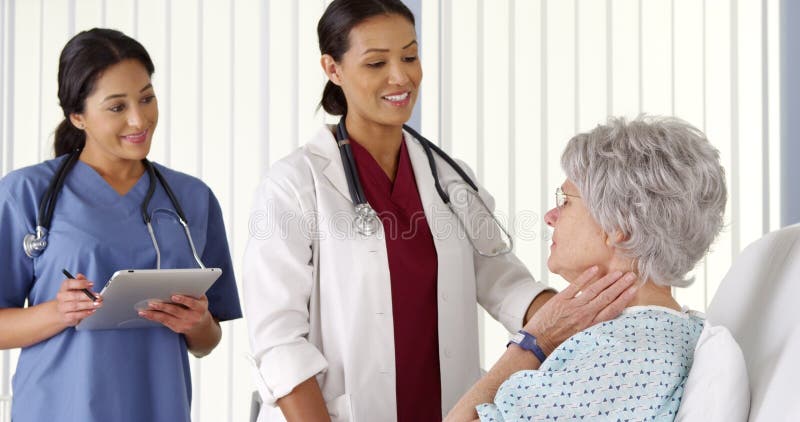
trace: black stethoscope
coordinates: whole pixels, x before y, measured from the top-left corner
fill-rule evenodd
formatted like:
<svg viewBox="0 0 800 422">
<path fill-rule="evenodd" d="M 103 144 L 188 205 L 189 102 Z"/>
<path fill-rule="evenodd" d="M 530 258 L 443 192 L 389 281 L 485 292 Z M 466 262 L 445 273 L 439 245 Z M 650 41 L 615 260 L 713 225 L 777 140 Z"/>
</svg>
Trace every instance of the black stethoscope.
<svg viewBox="0 0 800 422">
<path fill-rule="evenodd" d="M 76 164 L 81 153 L 81 149 L 76 149 L 61 163 L 40 202 L 37 215 L 37 224 L 35 233 L 28 233 L 23 240 L 23 247 L 27 256 L 31 258 L 38 257 L 47 248 L 47 238 L 57 198 L 68 174 Z M 149 187 L 141 207 L 141 213 L 150 236 L 157 256 L 157 269 L 160 269 L 161 259 L 160 250 L 151 223 L 152 215 L 161 210 L 156 210 L 151 214 L 146 213 L 155 191 L 157 181 L 161 184 L 173 205 L 179 221 L 183 228 L 195 260 L 201 268 L 205 268 L 196 251 L 185 215 L 176 197 L 161 172 L 146 159 L 141 159 L 149 178 Z"/>
<path fill-rule="evenodd" d="M 478 187 L 465 171 L 452 158 L 436 145 L 408 126 L 403 124 L 403 129 L 417 139 L 425 152 L 433 178 L 436 190 L 441 199 L 457 217 L 473 247 L 480 255 L 492 257 L 509 253 L 513 248 L 513 240 L 508 232 L 488 208 L 478 194 Z M 434 152 L 450 166 L 473 191 L 467 190 L 472 198 L 482 209 L 484 215 L 489 216 L 500 231 L 506 238 L 501 246 L 493 246 L 487 251 L 482 250 L 478 245 L 479 241 L 472 235 L 475 231 L 466 229 L 470 226 L 464 221 L 464 211 L 454 209 L 449 193 L 441 186 L 436 165 L 433 154 Z M 354 226 L 357 232 L 365 236 L 375 235 L 381 224 L 374 209 L 369 204 L 364 193 L 350 144 L 349 136 L 345 126 L 345 116 L 342 116 L 336 128 L 335 137 L 341 156 L 351 198 L 355 211 Z"/>
</svg>

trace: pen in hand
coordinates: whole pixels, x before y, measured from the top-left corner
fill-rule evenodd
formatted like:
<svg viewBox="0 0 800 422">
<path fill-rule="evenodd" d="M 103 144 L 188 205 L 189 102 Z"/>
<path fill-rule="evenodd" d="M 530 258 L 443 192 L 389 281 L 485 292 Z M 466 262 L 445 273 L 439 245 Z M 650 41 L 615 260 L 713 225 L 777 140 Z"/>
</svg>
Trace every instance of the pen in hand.
<svg viewBox="0 0 800 422">
<path fill-rule="evenodd" d="M 84 288 L 80 290 L 89 297 L 93 302 L 97 302 L 98 298 L 93 295 L 88 289 Z M 62 269 L 63 274 L 68 278 L 71 279 L 75 279 L 75 277 L 69 273 L 66 269 Z"/>
</svg>

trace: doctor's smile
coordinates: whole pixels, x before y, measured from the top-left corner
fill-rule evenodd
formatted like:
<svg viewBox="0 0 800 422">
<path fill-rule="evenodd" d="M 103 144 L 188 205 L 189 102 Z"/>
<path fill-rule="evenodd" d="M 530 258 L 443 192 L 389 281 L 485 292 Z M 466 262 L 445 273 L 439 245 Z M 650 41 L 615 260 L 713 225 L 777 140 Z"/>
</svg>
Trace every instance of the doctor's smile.
<svg viewBox="0 0 800 422">
<path fill-rule="evenodd" d="M 382 98 L 388 101 L 392 106 L 399 107 L 403 107 L 409 105 L 411 102 L 411 95 L 410 91 L 395 93 L 384 96 Z"/>
</svg>

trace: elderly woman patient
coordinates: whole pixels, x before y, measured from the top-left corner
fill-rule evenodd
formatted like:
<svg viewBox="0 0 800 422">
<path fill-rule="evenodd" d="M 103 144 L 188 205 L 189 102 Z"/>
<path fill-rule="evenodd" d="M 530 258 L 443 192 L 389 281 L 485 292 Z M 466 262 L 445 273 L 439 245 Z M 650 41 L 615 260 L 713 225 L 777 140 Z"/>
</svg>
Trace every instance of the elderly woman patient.
<svg viewBox="0 0 800 422">
<path fill-rule="evenodd" d="M 545 306 L 560 306 L 570 301 L 580 301 L 593 285 L 592 280 L 599 275 L 632 271 L 639 277 L 639 288 L 623 313 L 615 319 L 592 326 L 555 347 L 535 316 L 525 327 L 521 337 L 534 336 L 538 345 L 512 343 L 493 369 L 466 394 L 448 416 L 450 420 L 470 420 L 478 416 L 485 421 L 528 420 L 673 420 L 678 409 L 696 344 L 705 321 L 682 307 L 671 296 L 671 287 L 685 287 L 693 281 L 687 275 L 707 251 L 722 226 L 727 193 L 718 152 L 699 130 L 675 118 L 641 117 L 635 120 L 612 119 L 606 124 L 570 140 L 560 161 L 567 178 L 556 190 L 556 206 L 547 213 L 544 221 L 554 229 L 548 267 L 571 283 Z"/>
</svg>

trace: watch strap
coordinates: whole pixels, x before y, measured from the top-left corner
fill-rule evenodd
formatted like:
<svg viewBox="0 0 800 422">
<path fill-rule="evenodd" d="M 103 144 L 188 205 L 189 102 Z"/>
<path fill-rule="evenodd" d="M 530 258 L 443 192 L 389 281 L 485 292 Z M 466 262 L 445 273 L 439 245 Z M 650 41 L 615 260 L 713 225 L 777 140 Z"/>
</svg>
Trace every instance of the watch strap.
<svg viewBox="0 0 800 422">
<path fill-rule="evenodd" d="M 507 348 L 512 343 L 516 344 L 523 349 L 532 352 L 542 364 L 547 357 L 539 345 L 535 336 L 523 330 L 519 330 L 511 339 L 511 341 L 507 344 Z"/>
</svg>

